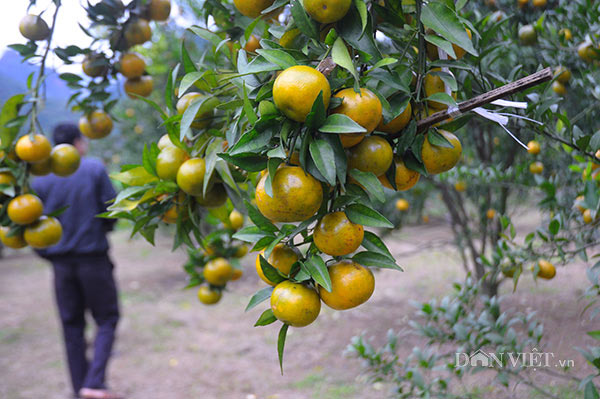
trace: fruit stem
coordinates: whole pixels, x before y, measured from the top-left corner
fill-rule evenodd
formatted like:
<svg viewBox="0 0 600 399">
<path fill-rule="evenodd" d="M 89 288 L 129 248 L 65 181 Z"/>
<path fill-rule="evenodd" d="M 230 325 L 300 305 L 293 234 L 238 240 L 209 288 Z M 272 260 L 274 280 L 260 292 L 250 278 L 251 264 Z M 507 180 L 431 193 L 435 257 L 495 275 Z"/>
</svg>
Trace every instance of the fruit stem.
<svg viewBox="0 0 600 399">
<path fill-rule="evenodd" d="M 49 36 L 47 40 L 47 46 L 42 57 L 41 61 L 39 74 L 37 78 L 33 93 L 34 100 L 32 104 L 31 131 L 32 135 L 36 133 L 38 128 L 43 132 L 42 128 L 38 121 L 38 108 L 40 104 L 39 94 L 46 68 L 46 62 L 51 48 L 51 44 L 59 11 L 62 4 L 60 0 L 56 0 L 55 3 L 55 9 L 53 17 Z"/>
</svg>

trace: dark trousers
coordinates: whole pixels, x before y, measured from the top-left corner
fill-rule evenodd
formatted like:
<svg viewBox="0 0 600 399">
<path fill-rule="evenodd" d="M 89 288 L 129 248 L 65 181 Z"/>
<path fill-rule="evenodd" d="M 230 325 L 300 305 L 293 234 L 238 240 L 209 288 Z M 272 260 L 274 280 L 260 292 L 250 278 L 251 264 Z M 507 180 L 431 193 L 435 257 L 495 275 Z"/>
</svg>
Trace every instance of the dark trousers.
<svg viewBox="0 0 600 399">
<path fill-rule="evenodd" d="M 105 380 L 106 369 L 115 338 L 115 332 L 119 316 L 119 311 L 116 284 L 113 275 L 113 265 L 107 254 L 94 256 L 80 256 L 74 255 L 51 259 L 54 270 L 54 281 L 56 300 L 63 330 L 66 353 L 74 393 L 77 394 L 82 387 L 98 389 L 106 389 Z M 97 326 L 97 332 L 94 344 L 93 358 L 89 362 L 86 354 L 86 345 L 84 333 L 86 325 L 85 316 L 85 310 L 89 310 Z"/>
</svg>

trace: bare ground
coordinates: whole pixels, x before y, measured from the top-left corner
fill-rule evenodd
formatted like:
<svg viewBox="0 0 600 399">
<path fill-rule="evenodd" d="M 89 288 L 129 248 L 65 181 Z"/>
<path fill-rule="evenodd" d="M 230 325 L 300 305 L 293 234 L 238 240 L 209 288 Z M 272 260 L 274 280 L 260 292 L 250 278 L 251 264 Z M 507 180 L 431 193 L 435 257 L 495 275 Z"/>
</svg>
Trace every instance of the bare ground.
<svg viewBox="0 0 600 399">
<path fill-rule="evenodd" d="M 305 329 L 291 329 L 286 346 L 284 376 L 280 374 L 276 351 L 277 324 L 259 328 L 252 327 L 265 304 L 245 314 L 243 310 L 251 294 L 263 286 L 253 271 L 253 254 L 245 258 L 246 274 L 234 284 L 219 305 L 208 308 L 197 303 L 194 292 L 181 289 L 185 283 L 181 266 L 186 257 L 183 252 L 170 253 L 168 239 L 161 239 L 155 248 L 140 240 L 128 241 L 124 233 L 116 233 L 112 238 L 123 313 L 115 355 L 110 367 L 110 385 L 133 399 L 185 399 L 192 398 L 221 399 L 288 399 L 385 398 L 386 386 L 364 382 L 359 361 L 344 356 L 344 351 L 352 336 L 363 333 L 381 343 L 388 329 L 404 329 L 415 311 L 409 301 L 441 297 L 449 291 L 451 282 L 463 276 L 458 257 L 450 247 L 437 245 L 435 249 L 419 250 L 425 242 L 444 242 L 451 234 L 441 223 L 407 228 L 387 238 L 387 242 L 406 271 L 402 273 L 386 270 L 376 273 L 376 292 L 368 303 L 352 311 L 336 312 L 324 307 L 318 321 Z M 12 253 L 0 262 L 0 399 L 62 399 L 68 397 L 69 391 L 58 322 L 51 289 L 51 270 L 45 262 L 26 252 Z M 584 332 L 598 327 L 579 317 L 586 302 L 578 300 L 587 284 L 582 264 L 560 269 L 555 280 L 536 284 L 526 277 L 515 294 L 506 299 L 507 307 L 522 311 L 538 310 L 547 332 L 545 346 L 552 349 L 558 359 L 576 359 L 575 371 L 583 375 L 590 370 L 573 347 L 592 343 L 584 337 Z M 496 387 L 485 377 L 478 377 L 477 385 L 486 389 L 486 397 L 505 398 L 513 395 Z M 551 388 L 564 382 L 541 377 L 540 383 Z M 407 354 L 415 343 L 410 341 L 403 342 L 402 351 Z"/>
</svg>

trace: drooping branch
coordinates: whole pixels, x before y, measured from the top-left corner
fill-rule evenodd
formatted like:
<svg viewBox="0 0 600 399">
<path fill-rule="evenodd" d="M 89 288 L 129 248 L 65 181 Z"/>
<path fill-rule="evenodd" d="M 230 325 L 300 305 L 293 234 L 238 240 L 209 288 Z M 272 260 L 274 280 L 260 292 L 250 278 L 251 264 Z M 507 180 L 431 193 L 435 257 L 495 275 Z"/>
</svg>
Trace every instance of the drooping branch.
<svg viewBox="0 0 600 399">
<path fill-rule="evenodd" d="M 549 67 L 536 73 L 485 93 L 460 103 L 456 108 L 441 111 L 417 122 L 417 130 L 421 133 L 425 132 L 431 127 L 452 117 L 465 113 L 474 109 L 490 103 L 494 101 L 525 90 L 551 80 L 553 76 L 552 69 Z"/>
</svg>

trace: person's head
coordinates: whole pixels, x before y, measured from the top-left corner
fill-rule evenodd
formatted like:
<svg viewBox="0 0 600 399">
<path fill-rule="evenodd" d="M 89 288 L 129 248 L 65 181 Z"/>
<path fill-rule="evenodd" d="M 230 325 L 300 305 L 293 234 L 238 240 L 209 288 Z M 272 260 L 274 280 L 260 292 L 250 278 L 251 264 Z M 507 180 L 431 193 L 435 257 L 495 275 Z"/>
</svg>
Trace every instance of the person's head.
<svg viewBox="0 0 600 399">
<path fill-rule="evenodd" d="M 79 151 L 82 156 L 86 154 L 88 149 L 87 141 L 82 135 L 79 129 L 76 124 L 70 123 L 61 123 L 54 128 L 53 134 L 53 138 L 55 145 L 62 144 L 71 144 Z"/>
</svg>

